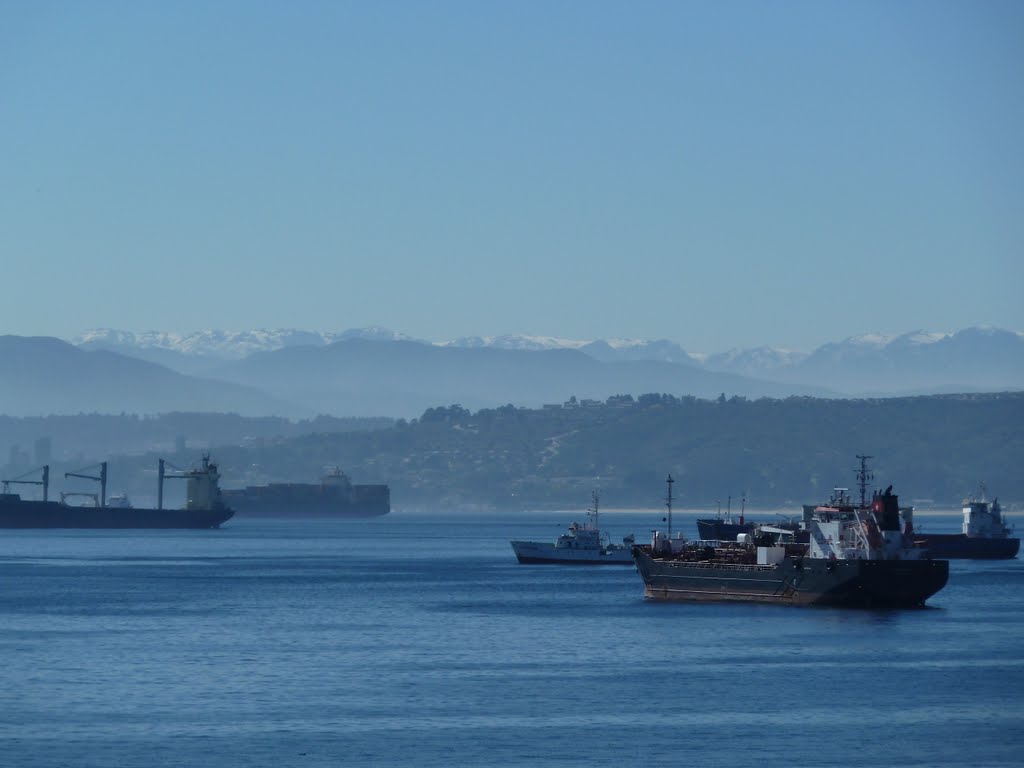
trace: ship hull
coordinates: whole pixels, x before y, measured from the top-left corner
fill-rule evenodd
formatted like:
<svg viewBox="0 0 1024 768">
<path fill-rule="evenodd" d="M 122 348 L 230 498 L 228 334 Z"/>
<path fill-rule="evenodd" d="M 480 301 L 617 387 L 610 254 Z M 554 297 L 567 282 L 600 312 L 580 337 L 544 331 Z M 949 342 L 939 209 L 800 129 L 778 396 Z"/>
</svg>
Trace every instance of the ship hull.
<svg viewBox="0 0 1024 768">
<path fill-rule="evenodd" d="M 964 534 L 932 534 L 928 535 L 914 535 L 914 545 L 927 549 L 929 557 L 945 559 L 1013 559 L 1019 554 L 1020 538 L 996 538 L 970 537 Z"/>
<path fill-rule="evenodd" d="M 234 511 L 226 507 L 210 509 L 143 509 L 128 507 L 77 507 L 51 501 L 17 501 L 0 502 L 0 528 L 11 529 L 204 529 L 217 528 L 233 516 Z"/>
<path fill-rule="evenodd" d="M 749 533 L 753 530 L 753 524 L 739 524 L 729 523 L 719 519 L 712 518 L 710 519 L 700 519 L 696 520 L 699 538 L 705 540 L 736 541 L 738 534 Z"/>
<path fill-rule="evenodd" d="M 923 606 L 928 598 L 943 588 L 948 580 L 948 562 L 943 560 L 826 560 L 787 558 L 777 565 L 748 565 L 656 559 L 640 549 L 634 549 L 634 557 L 645 586 L 645 596 L 650 599 L 683 601 L 752 602 L 807 606 L 814 605 L 867 608 L 906 608 Z"/>
<path fill-rule="evenodd" d="M 633 565 L 633 558 L 629 548 L 617 548 L 609 550 L 575 549 L 556 547 L 550 543 L 526 541 L 512 541 L 511 545 L 519 563 L 524 564 L 615 565 Z"/>
</svg>

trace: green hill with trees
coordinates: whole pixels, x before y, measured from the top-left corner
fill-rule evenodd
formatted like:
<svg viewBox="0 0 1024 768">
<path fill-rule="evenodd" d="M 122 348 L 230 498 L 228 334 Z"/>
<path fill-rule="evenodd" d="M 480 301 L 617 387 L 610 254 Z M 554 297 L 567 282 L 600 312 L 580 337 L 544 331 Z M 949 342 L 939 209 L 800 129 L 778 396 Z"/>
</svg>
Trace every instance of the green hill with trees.
<svg viewBox="0 0 1024 768">
<path fill-rule="evenodd" d="M 1006 503 L 1024 502 L 1024 393 L 871 399 L 702 399 L 658 394 L 613 396 L 602 402 L 571 400 L 535 410 L 506 406 L 472 412 L 458 405 L 429 408 L 419 418 L 357 431 L 314 432 L 295 436 L 275 436 L 209 446 L 224 475 L 224 488 L 270 481 L 314 482 L 327 466 L 341 465 L 356 483 L 389 482 L 395 509 L 518 509 L 584 506 L 593 488 L 600 488 L 604 507 L 651 508 L 661 504 L 666 474 L 673 474 L 679 507 L 714 509 L 718 500 L 745 498 L 750 507 L 781 507 L 826 500 L 834 486 L 853 486 L 857 454 L 871 454 L 878 487 L 890 485 L 909 503 L 931 500 L 937 507 L 954 507 L 982 482 Z M 155 454 L 111 458 L 111 477 L 152 479 Z M 167 457 L 184 466 L 198 457 L 193 446 Z M 132 479 L 130 488 L 151 493 Z"/>
</svg>

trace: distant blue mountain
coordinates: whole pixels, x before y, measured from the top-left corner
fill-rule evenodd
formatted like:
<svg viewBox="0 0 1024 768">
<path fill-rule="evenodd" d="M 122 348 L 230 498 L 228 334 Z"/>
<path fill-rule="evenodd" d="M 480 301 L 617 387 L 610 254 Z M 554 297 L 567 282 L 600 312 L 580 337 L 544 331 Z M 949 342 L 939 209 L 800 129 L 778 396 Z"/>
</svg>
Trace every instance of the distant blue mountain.
<svg viewBox="0 0 1024 768">
<path fill-rule="evenodd" d="M 896 394 L 920 394 L 1014 390 L 1024 389 L 1024 334 L 992 328 L 969 328 L 952 334 L 910 333 L 892 337 L 862 336 L 824 345 L 807 355 L 758 372 L 760 377 L 812 386 L 823 386 L 846 394 L 888 396 Z M 751 373 L 750 366 L 730 369 Z"/>
<path fill-rule="evenodd" d="M 265 394 L 257 389 L 229 382 L 191 377 L 147 361 L 105 350 L 87 351 L 53 337 L 23 337 L 6 335 L 0 338 L 0 413 L 13 416 L 86 413 L 162 413 L 176 411 L 233 412 L 246 415 L 265 415 L 294 413 L 300 409 Z"/>
<path fill-rule="evenodd" d="M 766 382 L 731 374 L 703 370 L 689 362 L 684 364 L 647 360 L 603 362 L 575 349 L 514 350 L 485 347 L 440 346 L 408 341 L 380 342 L 352 339 L 321 347 L 295 347 L 254 354 L 214 371 L 219 378 L 262 388 L 279 398 L 302 403 L 320 412 L 343 415 L 419 416 L 427 407 L 457 403 L 471 409 L 509 404 L 532 407 L 562 402 L 570 397 L 604 400 L 613 395 L 658 392 L 716 398 L 721 393 L 754 397 L 827 392 L 792 385 Z"/>
<path fill-rule="evenodd" d="M 290 329 L 236 332 L 204 331 L 188 334 L 144 333 L 105 330 L 88 332 L 77 340 L 83 350 L 110 351 L 150 361 L 195 378 L 242 386 L 249 395 L 233 399 L 242 406 L 277 408 L 272 413 L 305 416 L 311 414 L 413 416 L 432 406 L 459 403 L 471 409 L 508 403 L 532 407 L 570 397 L 604 399 L 612 395 L 657 392 L 715 398 L 720 393 L 750 397 L 799 395 L 868 396 L 1016 390 L 1024 388 L 1024 334 L 999 329 L 971 328 L 952 333 L 915 332 L 893 336 L 865 335 L 823 345 L 809 353 L 769 347 L 697 356 L 671 340 L 573 340 L 541 336 L 466 337 L 449 342 L 427 343 L 379 327 L 335 332 L 313 332 Z M 111 408 L 117 387 L 95 393 L 96 400 Z M 143 402 L 142 391 L 132 391 L 124 402 Z M 38 407 L 43 407 L 35 390 L 22 393 Z M 72 401 L 53 391 L 53 402 Z M 224 401 L 210 393 L 204 398 L 210 403 Z M 177 392 L 199 385 L 179 383 Z M 256 406 L 258 397 L 266 398 L 266 405 Z"/>
</svg>

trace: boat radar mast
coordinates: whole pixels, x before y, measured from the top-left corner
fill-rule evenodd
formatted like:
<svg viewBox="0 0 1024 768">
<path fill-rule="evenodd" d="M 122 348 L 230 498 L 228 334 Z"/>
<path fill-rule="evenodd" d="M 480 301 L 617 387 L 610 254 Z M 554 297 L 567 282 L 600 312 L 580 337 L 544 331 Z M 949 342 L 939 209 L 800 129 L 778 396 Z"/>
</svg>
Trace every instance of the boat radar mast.
<svg viewBox="0 0 1024 768">
<path fill-rule="evenodd" d="M 866 503 L 866 494 L 868 485 L 874 478 L 873 472 L 867 468 L 867 461 L 874 457 L 867 455 L 857 455 L 861 465 L 856 474 L 860 495 L 860 507 L 865 509 Z"/>
<path fill-rule="evenodd" d="M 671 541 L 672 531 L 672 484 L 675 482 L 670 473 L 667 477 L 667 486 L 668 490 L 666 499 L 667 515 L 667 531 L 668 537 Z"/>
</svg>

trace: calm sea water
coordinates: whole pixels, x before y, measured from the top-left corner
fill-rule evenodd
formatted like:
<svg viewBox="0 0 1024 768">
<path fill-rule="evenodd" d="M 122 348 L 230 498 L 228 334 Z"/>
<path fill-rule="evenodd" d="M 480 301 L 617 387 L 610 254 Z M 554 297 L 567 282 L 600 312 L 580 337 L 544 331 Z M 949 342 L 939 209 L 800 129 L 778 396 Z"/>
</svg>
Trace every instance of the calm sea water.
<svg viewBox="0 0 1024 768">
<path fill-rule="evenodd" d="M 953 561 L 950 583 L 924 610 L 878 612 L 748 605 L 657 603 L 643 600 L 641 581 L 632 567 L 519 566 L 508 545 L 509 538 L 554 539 L 573 516 L 547 513 L 488 518 L 395 513 L 372 521 L 231 521 L 223 530 L 200 532 L 2 531 L 0 543 L 0 764 L 15 766 L 479 766 L 784 765 L 1019 766 L 1024 764 L 1024 561 Z M 602 523 L 616 538 L 633 530 L 644 540 L 654 522 L 646 516 L 608 513 Z M 932 530 L 956 530 L 959 520 L 918 515 L 918 523 Z M 692 535 L 693 515 L 677 515 L 677 525 Z"/>
</svg>

